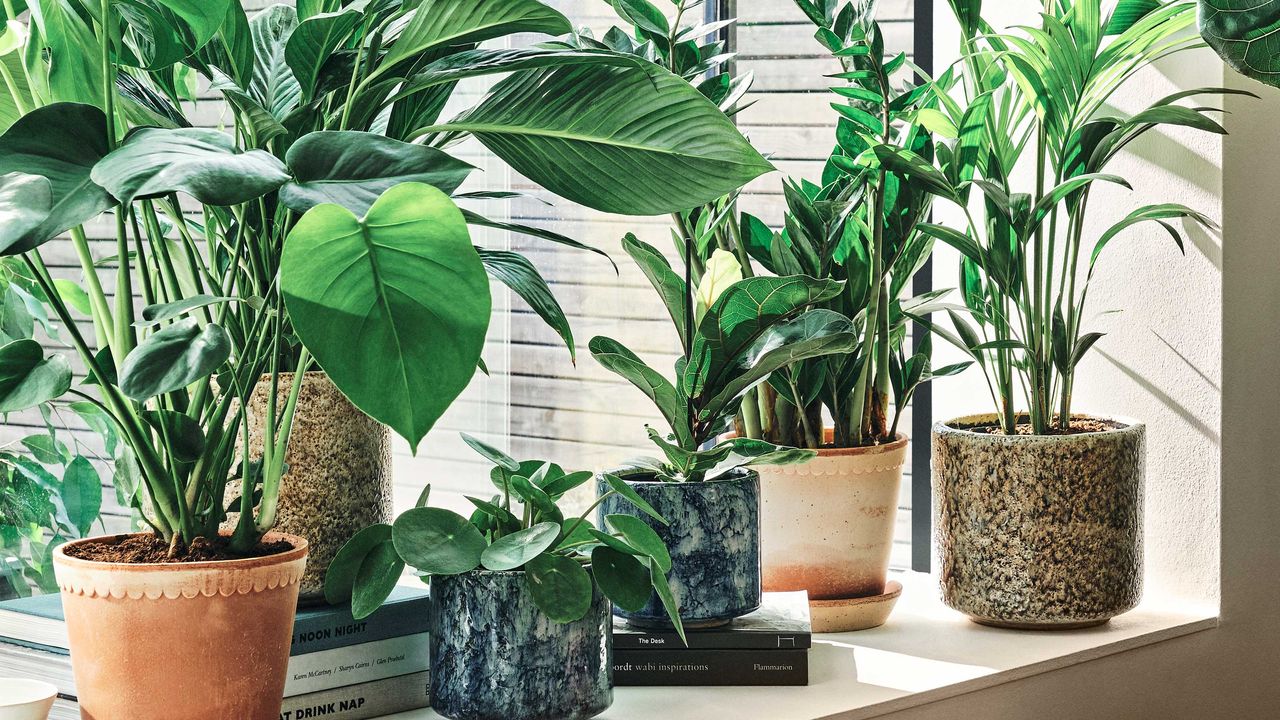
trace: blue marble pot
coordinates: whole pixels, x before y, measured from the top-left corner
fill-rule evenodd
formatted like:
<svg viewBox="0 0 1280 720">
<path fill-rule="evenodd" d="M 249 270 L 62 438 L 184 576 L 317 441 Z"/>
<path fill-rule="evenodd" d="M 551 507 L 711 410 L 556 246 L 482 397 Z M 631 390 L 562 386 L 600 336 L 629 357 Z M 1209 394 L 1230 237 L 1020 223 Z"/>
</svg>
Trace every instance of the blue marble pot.
<svg viewBox="0 0 1280 720">
<path fill-rule="evenodd" d="M 599 521 L 602 527 L 606 514 L 636 515 L 652 527 L 665 542 L 673 559 L 669 582 L 685 628 L 714 628 L 758 609 L 761 603 L 760 531 L 760 484 L 757 472 L 741 468 L 727 477 L 708 482 L 686 482 L 674 483 L 648 480 L 640 473 L 615 473 L 670 522 L 667 526 L 647 516 L 617 494 L 605 500 L 599 508 Z M 634 626 L 657 629 L 671 629 L 671 622 L 656 593 L 638 613 L 615 607 L 614 612 Z M 597 487 L 601 495 L 608 491 L 608 484 L 601 478 Z"/>
<path fill-rule="evenodd" d="M 459 720 L 575 720 L 597 716 L 612 704 L 612 628 L 609 601 L 596 589 L 588 614 L 579 621 L 562 625 L 551 620 L 532 602 L 523 572 L 475 571 L 455 576 L 434 576 L 431 581 L 432 610 L 430 636 L 430 699 L 432 708 L 442 715 Z"/>
</svg>

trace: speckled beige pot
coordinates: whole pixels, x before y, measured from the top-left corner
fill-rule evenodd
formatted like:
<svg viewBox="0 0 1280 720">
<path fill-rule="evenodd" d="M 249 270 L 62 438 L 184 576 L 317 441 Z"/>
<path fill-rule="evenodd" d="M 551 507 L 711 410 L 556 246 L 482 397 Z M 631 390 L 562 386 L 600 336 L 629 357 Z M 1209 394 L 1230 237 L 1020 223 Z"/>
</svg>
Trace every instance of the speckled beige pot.
<svg viewBox="0 0 1280 720">
<path fill-rule="evenodd" d="M 812 600 L 842 599 L 878 595 L 884 591 L 893 538 L 902 473 L 907 454 L 908 438 L 900 434 L 895 441 L 876 447 L 819 449 L 817 457 L 803 464 L 756 467 L 761 477 L 763 586 L 766 591 L 807 590 Z"/>
<path fill-rule="evenodd" d="M 1142 513 L 1145 457 L 1145 425 L 1131 420 L 1106 418 L 1116 429 L 1095 433 L 1055 436 L 1008 436 L 974 432 L 962 428 L 994 423 L 995 415 L 976 415 L 933 426 L 933 499 L 943 601 L 981 624 L 1028 629 L 1063 629 L 1100 624 L 1135 607 L 1140 598 L 1142 579 Z"/>
<path fill-rule="evenodd" d="M 271 532 L 265 540 L 289 540 L 294 549 L 263 558 L 179 564 L 134 564 L 95 562 L 67 556 L 64 546 L 54 551 L 54 563 L 68 631 L 78 700 L 83 720 L 149 720 L 198 719 L 277 720 L 280 714 L 300 579 L 306 563 L 307 543 L 302 538 Z"/>
<path fill-rule="evenodd" d="M 286 457 L 288 469 L 280 488 L 276 529 L 306 538 L 310 544 L 308 564 L 301 582 L 300 602 L 308 604 L 323 602 L 323 579 L 335 554 L 355 533 L 369 525 L 391 521 L 393 496 L 391 450 L 388 429 L 358 410 L 321 371 L 305 374 Z M 270 379 L 265 375 L 253 392 L 248 410 L 251 456 L 261 457 L 263 443 L 263 429 Z M 294 374 L 282 373 L 278 382 L 278 403 L 284 403 Z M 223 529 L 233 529 L 238 513 L 232 513 Z M 228 497 L 238 497 L 239 487 L 228 488 Z"/>
</svg>

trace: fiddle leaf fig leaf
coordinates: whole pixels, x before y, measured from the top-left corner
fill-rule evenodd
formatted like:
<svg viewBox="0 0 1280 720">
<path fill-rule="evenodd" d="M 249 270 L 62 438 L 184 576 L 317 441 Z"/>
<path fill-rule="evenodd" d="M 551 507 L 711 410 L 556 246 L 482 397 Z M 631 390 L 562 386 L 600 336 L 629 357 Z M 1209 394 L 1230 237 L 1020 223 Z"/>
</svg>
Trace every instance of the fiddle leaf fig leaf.
<svg viewBox="0 0 1280 720">
<path fill-rule="evenodd" d="M 120 389 L 128 397 L 140 401 L 183 388 L 201 378 L 209 376 L 231 356 L 231 341 L 224 329 L 215 324 L 200 325 L 195 318 L 186 318 L 164 328 L 149 336 L 126 357 L 120 373 Z"/>
<path fill-rule="evenodd" d="M 43 177 L 49 184 L 50 195 L 47 211 L 43 207 L 40 190 L 27 186 L 19 196 L 10 194 L 17 191 L 16 180 L 6 182 L 5 212 L 12 213 L 20 209 L 11 203 L 22 197 L 24 201 L 35 201 L 35 212 L 44 214 L 37 226 L 20 233 L 16 227 L 6 227 L 0 233 L 0 254 L 13 255 L 35 248 L 70 228 L 83 224 L 114 205 L 111 195 L 91 179 L 91 168 L 108 153 L 105 115 L 98 107 L 73 103 L 56 103 L 33 110 L 20 118 L 0 136 L 0 175 L 8 176 L 13 173 Z M 27 207 L 26 221 L 33 219 Z"/>
<path fill-rule="evenodd" d="M 680 276 L 676 273 L 663 255 L 654 247 L 640 240 L 633 233 L 628 233 L 622 240 L 623 247 L 640 268 L 660 296 L 679 335 L 683 346 L 687 343 L 685 322 L 686 309 L 690 301 L 689 290 Z"/>
<path fill-rule="evenodd" d="M 307 134 L 292 145 L 286 155 L 286 161 L 295 178 L 281 189 L 280 201 L 294 211 L 305 212 L 322 203 L 335 203 L 358 215 L 364 215 L 385 191 L 404 182 L 418 182 L 433 186 L 447 194 L 453 193 L 475 167 L 435 148 L 407 143 L 369 132 L 341 131 L 320 131 Z"/>
<path fill-rule="evenodd" d="M 281 259 L 281 290 L 299 338 L 338 387 L 358 408 L 397 431 L 414 448 L 471 380 L 478 363 L 490 319 L 491 301 L 488 280 L 457 206 L 439 189 L 420 183 L 404 183 L 387 190 L 361 219 L 336 204 L 318 205 L 307 212 L 288 235 Z"/>
<path fill-rule="evenodd" d="M 1251 78 L 1273 86 L 1280 86 L 1280 38 L 1275 31 L 1280 22 L 1280 0 L 1199 0 L 1200 31 L 1206 42 L 1233 68 Z"/>
<path fill-rule="evenodd" d="M 660 373 L 651 368 L 625 346 L 607 337 L 597 336 L 591 340 L 588 347 L 593 356 L 602 366 L 627 380 L 652 400 L 677 436 L 682 446 L 692 446 L 685 400 L 671 382 Z"/>
<path fill-rule="evenodd" d="M 141 128 L 132 131 L 121 146 L 98 162 L 92 170 L 92 178 L 122 203 L 131 203 L 134 199 L 183 192 L 208 205 L 230 206 L 255 199 L 276 189 L 290 179 L 283 164 L 268 152 L 257 150 L 243 151 L 231 136 L 215 130 L 199 128 Z"/>
</svg>

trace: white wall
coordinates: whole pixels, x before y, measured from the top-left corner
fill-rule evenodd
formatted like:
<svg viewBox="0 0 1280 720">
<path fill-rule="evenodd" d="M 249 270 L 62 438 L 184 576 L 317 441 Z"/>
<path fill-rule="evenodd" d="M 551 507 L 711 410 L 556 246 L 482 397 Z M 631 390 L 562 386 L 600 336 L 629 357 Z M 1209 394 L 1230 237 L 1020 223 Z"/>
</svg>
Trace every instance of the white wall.
<svg viewBox="0 0 1280 720">
<path fill-rule="evenodd" d="M 1124 110 L 1178 88 L 1230 84 L 1260 92 L 1264 99 L 1226 99 L 1228 137 L 1222 140 L 1177 131 L 1142 140 L 1119 167 L 1140 191 L 1130 198 L 1112 194 L 1107 208 L 1120 212 L 1138 202 L 1177 200 L 1223 219 L 1222 238 L 1198 235 L 1182 260 L 1152 231 L 1118 244 L 1102 269 L 1093 308 L 1124 307 L 1125 313 L 1105 320 L 1109 336 L 1082 372 L 1080 408 L 1135 416 L 1148 423 L 1147 534 L 1148 593 L 1189 602 L 1220 602 L 1221 626 L 1204 632 L 892 715 L 903 720 L 970 718 L 1157 718 L 1163 719 L 1271 718 L 1280 713 L 1280 599 L 1280 463 L 1276 459 L 1277 431 L 1269 424 L 1280 399 L 1276 350 L 1280 343 L 1277 229 L 1280 225 L 1280 145 L 1275 142 L 1275 118 L 1280 118 L 1280 93 L 1235 76 L 1206 50 L 1164 64 L 1144 76 L 1125 100 Z M 939 386 L 939 415 L 967 411 L 958 388 Z M 936 3 L 940 58 L 947 58 L 949 12 L 946 2 Z M 941 260 L 938 281 L 954 283 L 954 267 Z"/>
</svg>

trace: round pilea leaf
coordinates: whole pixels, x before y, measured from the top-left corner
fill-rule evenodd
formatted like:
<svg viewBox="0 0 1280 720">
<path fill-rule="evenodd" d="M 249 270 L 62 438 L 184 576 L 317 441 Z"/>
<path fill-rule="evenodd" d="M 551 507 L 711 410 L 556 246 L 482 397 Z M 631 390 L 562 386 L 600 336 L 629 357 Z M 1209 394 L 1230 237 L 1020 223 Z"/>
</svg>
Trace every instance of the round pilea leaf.
<svg viewBox="0 0 1280 720">
<path fill-rule="evenodd" d="M 671 557 L 665 543 L 657 533 L 643 520 L 635 516 L 616 514 L 606 516 L 606 524 L 614 531 L 622 535 L 624 539 L 628 544 L 654 560 L 660 570 L 664 573 L 669 572 L 672 566 Z"/>
<path fill-rule="evenodd" d="M 405 566 L 404 562 L 399 556 L 391 540 L 387 539 L 375 545 L 365 557 L 356 574 L 351 600 L 351 610 L 353 618 L 361 619 L 370 615 L 384 603 L 394 588 Z"/>
<path fill-rule="evenodd" d="M 591 552 L 592 574 L 604 594 L 614 603 L 625 610 L 635 612 L 644 608 L 653 593 L 649 567 L 632 555 L 622 553 L 609 547 L 598 546 Z"/>
<path fill-rule="evenodd" d="M 538 556 L 554 545 L 560 533 L 560 526 L 553 522 L 543 522 L 526 529 L 501 537 L 483 551 L 481 561 L 485 568 L 495 571 L 504 571 L 516 569 Z"/>
<path fill-rule="evenodd" d="M 576 621 L 584 617 L 590 607 L 592 599 L 592 582 L 588 573 L 577 561 L 561 555 L 542 554 L 525 564 L 526 581 L 535 604 L 549 617 L 556 622 L 565 623 Z"/>
<path fill-rule="evenodd" d="M 380 523 L 362 529 L 343 545 L 330 564 L 326 574 L 324 590 L 326 601 L 334 605 L 344 603 L 351 599 L 356 576 L 366 556 L 379 544 L 391 540 L 392 526 Z"/>
<path fill-rule="evenodd" d="M 487 544 L 483 534 L 466 518 L 446 509 L 429 507 L 407 510 L 396 519 L 393 528 L 393 540 L 395 548 L 406 563 L 428 574 L 454 575 L 470 571 L 478 567 Z"/>
</svg>

